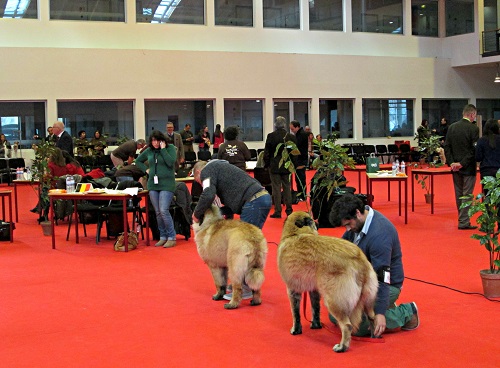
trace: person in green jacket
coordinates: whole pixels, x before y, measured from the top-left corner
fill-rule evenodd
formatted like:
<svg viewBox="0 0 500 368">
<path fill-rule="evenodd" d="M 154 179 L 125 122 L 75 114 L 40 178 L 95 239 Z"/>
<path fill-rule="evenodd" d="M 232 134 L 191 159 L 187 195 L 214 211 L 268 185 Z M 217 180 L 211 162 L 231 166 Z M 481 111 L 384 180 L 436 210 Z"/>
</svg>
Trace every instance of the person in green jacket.
<svg viewBox="0 0 500 368">
<path fill-rule="evenodd" d="M 135 165 L 148 174 L 147 188 L 149 191 L 149 195 L 156 214 L 160 236 L 160 240 L 154 245 L 169 248 L 176 245 L 176 234 L 173 221 L 169 211 L 170 204 L 173 198 L 175 190 L 175 164 L 177 157 L 175 146 L 168 144 L 165 135 L 159 131 L 153 131 L 149 138 L 149 145 L 135 160 Z M 145 165 L 147 160 L 149 168 Z"/>
</svg>

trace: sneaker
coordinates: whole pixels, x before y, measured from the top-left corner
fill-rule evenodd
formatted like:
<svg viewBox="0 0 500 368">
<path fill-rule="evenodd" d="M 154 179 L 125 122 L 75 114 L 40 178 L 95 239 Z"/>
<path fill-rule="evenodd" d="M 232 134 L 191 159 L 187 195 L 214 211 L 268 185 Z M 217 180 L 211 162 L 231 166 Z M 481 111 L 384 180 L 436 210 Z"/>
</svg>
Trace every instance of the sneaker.
<svg viewBox="0 0 500 368">
<path fill-rule="evenodd" d="M 281 214 L 279 213 L 274 213 L 270 215 L 270 218 L 276 218 L 280 219 L 281 218 Z"/>
<path fill-rule="evenodd" d="M 176 246 L 176 241 L 174 240 L 168 240 L 163 246 L 164 248 L 168 248 Z"/>
<path fill-rule="evenodd" d="M 417 306 L 415 302 L 412 302 L 411 305 L 413 312 L 412 318 L 405 325 L 401 327 L 401 330 L 408 331 L 414 330 L 418 328 L 420 323 L 419 319 L 418 310 Z"/>
<path fill-rule="evenodd" d="M 168 240 L 159 240 L 155 245 L 155 247 L 159 247 L 164 245 L 167 241 Z"/>
<path fill-rule="evenodd" d="M 243 284 L 242 291 L 242 298 L 243 300 L 250 299 L 253 297 L 253 292 L 248 286 L 244 285 Z M 223 297 L 223 299 L 227 300 L 231 300 L 232 298 L 232 292 L 231 293 L 225 294 Z M 232 287 L 230 284 L 231 290 L 232 291 Z"/>
</svg>

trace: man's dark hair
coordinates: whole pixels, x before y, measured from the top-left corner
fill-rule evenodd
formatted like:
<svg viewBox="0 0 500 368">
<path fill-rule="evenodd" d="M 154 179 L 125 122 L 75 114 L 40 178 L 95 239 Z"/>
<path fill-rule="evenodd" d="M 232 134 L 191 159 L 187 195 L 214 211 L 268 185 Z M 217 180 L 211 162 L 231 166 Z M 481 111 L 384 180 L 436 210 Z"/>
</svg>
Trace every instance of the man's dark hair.
<svg viewBox="0 0 500 368">
<path fill-rule="evenodd" d="M 289 123 L 292 125 L 296 128 L 300 128 L 300 122 L 296 120 L 293 120 Z"/>
<path fill-rule="evenodd" d="M 365 206 L 361 200 L 355 196 L 351 194 L 345 194 L 337 200 L 333 204 L 331 211 L 329 215 L 329 220 L 331 224 L 335 227 L 341 226 L 343 220 L 350 220 L 356 218 L 356 212 L 358 209 L 360 213 L 363 214 L 365 210 Z"/>
<path fill-rule="evenodd" d="M 226 128 L 224 132 L 225 136 L 225 139 L 229 141 L 234 140 L 238 137 L 239 133 L 239 128 L 236 126 L 230 126 Z"/>
</svg>

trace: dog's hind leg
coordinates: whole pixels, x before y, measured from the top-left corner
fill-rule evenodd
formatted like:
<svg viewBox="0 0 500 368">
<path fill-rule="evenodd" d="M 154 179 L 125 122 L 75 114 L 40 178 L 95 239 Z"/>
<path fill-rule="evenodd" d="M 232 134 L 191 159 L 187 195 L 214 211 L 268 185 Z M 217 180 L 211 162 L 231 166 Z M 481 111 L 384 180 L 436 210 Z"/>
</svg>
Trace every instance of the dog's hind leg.
<svg viewBox="0 0 500 368">
<path fill-rule="evenodd" d="M 288 292 L 291 309 L 293 318 L 293 324 L 292 328 L 290 332 L 293 335 L 297 335 L 302 333 L 302 329 L 300 317 L 300 304 L 302 296 L 300 292 L 295 292 L 289 289 L 288 288 Z"/>
<path fill-rule="evenodd" d="M 212 275 L 216 287 L 217 293 L 211 297 L 214 300 L 222 300 L 224 295 L 226 294 L 227 282 L 227 268 L 211 267 L 210 268 Z"/>
<path fill-rule="evenodd" d="M 332 295 L 323 295 L 325 304 L 329 312 L 336 320 L 340 329 L 342 334 L 342 338 L 339 344 L 334 345 L 333 350 L 336 352 L 346 352 L 349 348 L 351 339 L 351 335 L 353 328 L 352 324 L 349 318 L 351 311 L 349 305 L 343 304 L 338 304 L 343 302 L 337 299 L 339 297 L 338 293 L 332 293 Z"/>
<path fill-rule="evenodd" d="M 232 297 L 229 303 L 225 304 L 224 307 L 226 309 L 234 309 L 238 307 L 242 299 L 242 286 L 241 281 L 232 280 Z"/>
<path fill-rule="evenodd" d="M 309 294 L 311 300 L 312 316 L 311 329 L 321 329 L 322 325 L 320 321 L 320 297 L 321 299 L 320 293 L 316 290 L 312 291 L 310 291 Z"/>
</svg>

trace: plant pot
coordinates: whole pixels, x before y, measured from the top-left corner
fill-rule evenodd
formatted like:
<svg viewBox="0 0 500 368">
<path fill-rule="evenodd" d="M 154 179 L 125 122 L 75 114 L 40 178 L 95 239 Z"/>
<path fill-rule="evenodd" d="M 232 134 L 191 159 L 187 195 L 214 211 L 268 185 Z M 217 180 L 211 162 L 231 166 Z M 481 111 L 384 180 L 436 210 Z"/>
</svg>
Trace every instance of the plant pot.
<svg viewBox="0 0 500 368">
<path fill-rule="evenodd" d="M 40 221 L 41 228 L 42 226 L 43 235 L 48 236 L 52 236 L 52 230 L 51 221 L 42 221 L 41 223 Z"/>
<path fill-rule="evenodd" d="M 500 274 L 496 273 L 494 274 L 487 270 L 481 270 L 480 275 L 482 280 L 484 295 L 489 298 L 493 298 L 500 297 Z"/>
<path fill-rule="evenodd" d="M 426 204 L 431 204 L 431 201 L 434 195 L 435 194 L 426 193 L 425 195 L 424 193 L 425 199 Z"/>
</svg>

